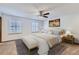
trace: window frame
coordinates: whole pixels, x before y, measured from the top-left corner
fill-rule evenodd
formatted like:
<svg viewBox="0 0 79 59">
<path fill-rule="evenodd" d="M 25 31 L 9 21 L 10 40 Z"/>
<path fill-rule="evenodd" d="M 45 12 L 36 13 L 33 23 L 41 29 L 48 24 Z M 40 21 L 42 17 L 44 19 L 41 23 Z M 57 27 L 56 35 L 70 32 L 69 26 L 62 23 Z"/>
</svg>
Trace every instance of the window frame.
<svg viewBox="0 0 79 59">
<path fill-rule="evenodd" d="M 23 21 L 19 20 L 13 19 L 15 20 L 9 20 L 8 23 L 8 33 L 11 34 L 21 34 L 22 32 L 22 22 Z"/>
<path fill-rule="evenodd" d="M 39 32 L 39 21 L 37 20 L 32 20 L 32 24 L 35 24 L 33 25 L 32 26 L 32 33 Z M 33 29 L 34 29 L 34 30 L 33 31 Z"/>
</svg>

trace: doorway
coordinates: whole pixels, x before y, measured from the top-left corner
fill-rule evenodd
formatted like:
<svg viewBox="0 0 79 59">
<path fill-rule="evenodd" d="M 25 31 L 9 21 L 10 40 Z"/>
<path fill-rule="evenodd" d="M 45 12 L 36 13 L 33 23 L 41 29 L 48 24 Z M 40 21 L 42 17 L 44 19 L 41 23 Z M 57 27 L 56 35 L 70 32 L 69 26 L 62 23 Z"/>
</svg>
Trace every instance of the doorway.
<svg viewBox="0 0 79 59">
<path fill-rule="evenodd" d="M 2 41 L 2 17 L 0 17 L 0 44 Z"/>
</svg>

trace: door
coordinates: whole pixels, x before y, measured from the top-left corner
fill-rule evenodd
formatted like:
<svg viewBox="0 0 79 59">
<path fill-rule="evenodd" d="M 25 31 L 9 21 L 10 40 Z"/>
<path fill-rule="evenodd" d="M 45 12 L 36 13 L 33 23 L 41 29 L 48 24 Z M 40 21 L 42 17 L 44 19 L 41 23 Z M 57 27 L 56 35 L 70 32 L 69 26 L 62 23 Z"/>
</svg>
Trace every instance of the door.
<svg viewBox="0 0 79 59">
<path fill-rule="evenodd" d="M 0 16 L 0 44 L 2 40 L 2 18 Z"/>
</svg>

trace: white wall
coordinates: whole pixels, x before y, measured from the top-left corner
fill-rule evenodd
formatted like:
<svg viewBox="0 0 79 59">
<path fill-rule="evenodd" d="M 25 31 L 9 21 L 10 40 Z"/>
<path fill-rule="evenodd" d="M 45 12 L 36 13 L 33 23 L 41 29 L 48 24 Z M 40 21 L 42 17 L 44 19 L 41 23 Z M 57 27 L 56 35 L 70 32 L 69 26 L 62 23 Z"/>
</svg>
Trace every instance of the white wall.
<svg viewBox="0 0 79 59">
<path fill-rule="evenodd" d="M 69 14 L 71 15 L 66 15 L 58 17 L 59 19 L 60 17 L 60 27 L 49 27 L 49 20 L 45 21 L 44 24 L 44 28 L 47 29 L 53 28 L 54 29 L 63 29 L 61 28 L 68 30 L 69 30 L 75 33 L 79 34 L 79 14 Z"/>
<path fill-rule="evenodd" d="M 2 16 L 2 41 L 14 40 L 15 39 L 20 39 L 25 36 L 25 37 L 31 34 L 32 32 L 32 28 L 31 30 L 32 26 L 31 23 L 32 25 L 32 19 L 20 17 L 9 15 L 5 14 L 1 14 L 0 12 L 0 16 Z M 14 19 L 23 21 L 22 22 L 22 33 L 20 34 L 10 34 L 8 28 L 8 24 L 9 26 L 8 21 L 9 20 L 13 20 Z M 41 26 L 40 28 L 42 28 L 43 24 L 42 26 L 42 22 L 41 24 L 40 22 Z"/>
<path fill-rule="evenodd" d="M 13 16 L 7 15 L 3 14 L 5 15 L 2 15 L 2 41 L 14 40 L 15 39 L 20 39 L 24 36 L 26 36 L 31 33 L 31 20 L 24 18 Z M 12 20 L 10 19 L 14 20 L 12 19 L 21 20 L 22 20 L 22 24 L 23 28 L 21 29 L 23 29 L 21 34 L 9 34 L 8 27 L 8 20 Z"/>
<path fill-rule="evenodd" d="M 24 36 L 26 36 L 30 34 L 31 32 L 32 34 L 31 27 L 32 29 L 31 25 L 32 19 L 31 19 L 20 17 L 13 16 L 4 14 L 0 14 L 1 17 L 2 15 L 2 41 L 6 41 L 16 39 L 20 39 Z M 61 28 L 68 29 L 74 31 L 74 32 L 79 34 L 78 30 L 79 32 L 79 14 L 70 14 L 72 15 L 67 15 L 59 17 L 57 18 L 60 18 L 60 27 L 55 27 L 57 28 L 53 27 L 53 29 L 57 29 Z M 10 35 L 8 32 L 8 26 L 7 28 L 8 24 L 8 20 L 11 19 L 13 19 L 22 20 L 23 24 L 23 29 L 21 34 L 14 34 Z M 47 29 L 49 29 L 49 20 L 45 20 L 44 24 L 44 28 Z M 43 26 L 43 25 L 42 24 L 42 26 Z"/>
<path fill-rule="evenodd" d="M 62 27 L 69 30 L 73 31 L 75 33 L 79 34 L 79 14 L 73 14 L 69 15 L 63 16 L 61 18 L 61 27 Z"/>
</svg>

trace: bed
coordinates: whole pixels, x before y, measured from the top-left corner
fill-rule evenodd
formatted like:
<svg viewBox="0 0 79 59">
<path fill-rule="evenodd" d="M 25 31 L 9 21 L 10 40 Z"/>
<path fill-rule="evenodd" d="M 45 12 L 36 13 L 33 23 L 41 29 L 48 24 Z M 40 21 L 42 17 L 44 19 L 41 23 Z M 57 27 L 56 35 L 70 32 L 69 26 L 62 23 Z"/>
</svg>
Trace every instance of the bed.
<svg viewBox="0 0 79 59">
<path fill-rule="evenodd" d="M 39 48 L 38 53 L 39 54 L 48 54 L 49 48 L 51 48 L 56 44 L 60 43 L 61 41 L 61 39 L 59 35 L 57 35 L 46 33 L 33 33 L 28 36 L 26 37 L 23 37 L 23 41 L 28 48 L 31 49 L 37 47 Z"/>
<path fill-rule="evenodd" d="M 33 33 L 32 35 L 45 40 L 47 41 L 50 48 L 51 48 L 56 44 L 60 43 L 61 41 L 61 39 L 59 35 L 55 35 L 46 33 Z"/>
</svg>

